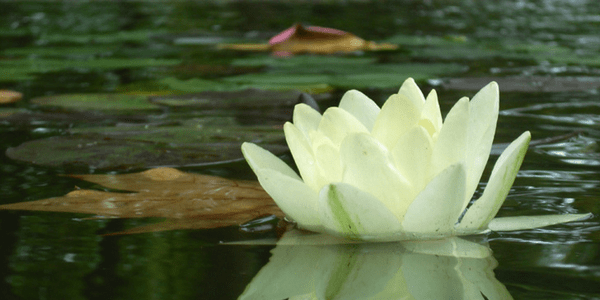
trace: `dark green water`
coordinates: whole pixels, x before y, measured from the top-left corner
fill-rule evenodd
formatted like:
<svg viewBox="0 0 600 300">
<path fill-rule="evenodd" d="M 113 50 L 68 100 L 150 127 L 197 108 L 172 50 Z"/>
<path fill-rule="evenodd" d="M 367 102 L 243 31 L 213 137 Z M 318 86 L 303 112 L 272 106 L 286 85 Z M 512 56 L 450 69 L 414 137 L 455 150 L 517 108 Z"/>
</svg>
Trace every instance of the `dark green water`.
<svg viewBox="0 0 600 300">
<path fill-rule="evenodd" d="M 0 109 L 25 109 L 29 114 L 10 118 L 0 116 L 0 204 L 62 196 L 77 187 L 102 189 L 96 185 L 58 175 L 74 173 L 119 173 L 144 170 L 144 166 L 97 169 L 81 165 L 45 166 L 13 160 L 4 155 L 5 150 L 25 142 L 53 136 L 68 136 L 70 128 L 87 128 L 168 121 L 172 123 L 205 116 L 202 111 L 169 107 L 142 115 L 96 114 L 78 115 L 29 103 L 35 97 L 74 93 L 187 93 L 210 89 L 235 90 L 244 87 L 291 87 L 328 92 L 320 106 L 335 105 L 344 90 L 357 87 L 381 104 L 409 76 L 414 76 L 425 91 L 436 87 L 444 114 L 463 95 L 471 97 L 484 83 L 468 84 L 476 77 L 500 82 L 501 109 L 495 143 L 508 143 L 525 130 L 531 130 L 534 140 L 574 133 L 571 137 L 531 147 L 499 216 L 556 214 L 593 212 L 594 219 L 533 230 L 490 234 L 487 238 L 498 266 L 492 272 L 514 299 L 600 299 L 600 146 L 600 1 L 487 1 L 411 1 L 333 4 L 285 4 L 246 2 L 221 4 L 198 2 L 0 2 L 0 88 L 23 92 L 24 100 Z M 155 219 L 91 220 L 80 214 L 0 211 L 0 299 L 236 299 L 270 259 L 273 246 L 223 246 L 219 242 L 259 237 L 240 232 L 237 227 L 206 230 L 182 230 L 122 236 L 101 235 L 159 221 Z M 354 54 L 326 59 L 310 56 L 279 60 L 266 53 L 246 53 L 216 50 L 216 42 L 265 42 L 269 37 L 297 22 L 343 29 L 369 40 L 400 43 L 399 51 Z M 254 176 L 243 162 L 210 166 L 181 168 L 185 171 L 248 179 Z M 259 114 L 219 111 L 216 116 L 232 119 L 234 123 L 281 123 L 281 112 Z M 367 249 L 349 246 L 323 249 L 335 253 L 338 265 L 323 265 L 338 271 L 346 256 L 355 257 L 354 253 L 393 253 L 394 247 Z M 423 278 L 398 269 L 422 258 L 399 253 L 403 263 L 389 263 L 387 273 Z M 455 281 L 423 280 L 420 287 L 447 288 L 449 300 L 461 286 Z M 326 295 L 343 297 L 343 287 L 337 295 L 330 287 Z M 499 153 L 493 154 L 487 170 L 488 175 Z M 279 277 L 288 278 L 291 271 L 283 269 Z M 189 79 L 207 79 L 202 85 Z"/>
</svg>

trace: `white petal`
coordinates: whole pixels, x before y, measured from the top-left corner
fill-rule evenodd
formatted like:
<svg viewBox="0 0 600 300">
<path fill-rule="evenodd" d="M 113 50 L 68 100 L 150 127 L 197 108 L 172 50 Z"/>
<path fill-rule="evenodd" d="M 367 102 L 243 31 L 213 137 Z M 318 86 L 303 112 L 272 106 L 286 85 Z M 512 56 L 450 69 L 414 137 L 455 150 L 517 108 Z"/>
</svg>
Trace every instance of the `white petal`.
<svg viewBox="0 0 600 300">
<path fill-rule="evenodd" d="M 291 178 L 295 179 L 300 180 L 300 178 L 293 169 L 290 168 L 287 164 L 277 157 L 268 151 L 252 143 L 244 142 L 241 147 L 243 155 L 255 173 L 260 169 L 271 169 L 279 172 Z"/>
<path fill-rule="evenodd" d="M 306 138 L 308 138 L 309 132 L 317 129 L 321 119 L 321 114 L 317 111 L 308 105 L 303 103 L 299 103 L 294 107 L 293 116 L 293 122 L 296 127 L 302 131 Z"/>
<path fill-rule="evenodd" d="M 350 184 L 374 196 L 386 205 L 392 212 L 398 216 L 402 216 L 410 203 L 415 193 L 410 184 L 398 171 L 393 165 L 388 156 L 387 150 L 376 140 L 368 134 L 360 133 L 356 133 L 348 136 L 343 142 L 340 149 L 340 156 L 343 168 L 343 182 Z"/>
<path fill-rule="evenodd" d="M 509 192 L 520 167 L 527 150 L 528 145 L 531 138 L 530 133 L 527 131 L 509 145 L 498 159 L 494 167 L 488 183 L 481 197 L 471 205 L 465 214 L 459 225 L 460 230 L 484 229 L 497 213 Z"/>
<path fill-rule="evenodd" d="M 584 220 L 592 217 L 592 213 L 586 214 L 576 214 L 554 215 L 530 216 L 504 217 L 492 219 L 488 226 L 492 231 L 509 231 L 530 229 L 563 223 Z"/>
<path fill-rule="evenodd" d="M 335 183 L 327 186 L 320 192 L 319 211 L 323 226 L 331 233 L 353 239 L 360 239 L 365 235 L 383 235 L 392 233 L 400 230 L 400 224 L 394 214 L 381 202 L 376 197 L 353 186 L 345 183 Z"/>
<path fill-rule="evenodd" d="M 410 98 L 403 94 L 394 94 L 385 102 L 373 126 L 372 135 L 390 150 L 397 142 L 398 138 L 414 127 L 420 119 L 422 108 L 424 104 L 420 99 Z"/>
<path fill-rule="evenodd" d="M 315 157 L 319 168 L 319 172 L 326 178 L 328 182 L 338 182 L 342 181 L 342 168 L 339 151 L 332 143 L 322 143 L 314 149 Z"/>
<path fill-rule="evenodd" d="M 368 132 L 367 128 L 358 120 L 348 112 L 337 107 L 330 107 L 325 112 L 317 129 L 322 132 L 336 145 L 340 145 L 345 136 L 353 132 Z"/>
<path fill-rule="evenodd" d="M 468 98 L 464 97 L 457 102 L 447 115 L 443 125 L 433 149 L 432 157 L 431 176 L 435 176 L 440 172 L 453 164 L 465 161 L 465 155 L 466 151 L 469 113 L 469 103 Z M 472 195 L 467 195 L 463 201 L 461 211 L 467 205 Z M 461 205 L 457 203 L 454 205 Z"/>
<path fill-rule="evenodd" d="M 421 119 L 419 122 L 420 125 L 424 126 L 432 137 L 436 136 L 436 135 L 440 130 L 442 126 L 442 118 L 438 100 L 437 94 L 435 90 L 431 90 L 425 102 L 422 112 Z M 427 124 L 431 124 L 431 126 L 427 126 Z"/>
<path fill-rule="evenodd" d="M 492 82 L 478 92 L 473 98 L 470 103 L 469 123 L 466 153 L 467 173 L 467 195 L 472 195 L 475 191 L 480 181 L 483 172 L 488 161 L 495 133 L 499 109 L 499 96 L 498 85 L 494 82 Z"/>
<path fill-rule="evenodd" d="M 304 135 L 298 128 L 291 123 L 287 122 L 284 126 L 284 131 L 287 143 L 296 164 L 305 183 L 313 189 L 316 193 L 320 190 L 323 180 L 324 180 L 317 167 L 315 158 L 311 147 Z"/>
<path fill-rule="evenodd" d="M 429 180 L 428 175 L 430 166 L 430 162 L 433 149 L 432 140 L 425 128 L 419 126 L 414 128 L 406 134 L 401 137 L 396 145 L 392 150 L 392 155 L 396 167 L 400 172 L 413 186 L 416 193 L 420 192 L 425 186 Z"/>
<path fill-rule="evenodd" d="M 399 94 L 402 94 L 406 96 L 415 102 L 419 102 L 423 103 L 426 101 L 422 92 L 415 82 L 413 78 L 407 78 L 403 83 L 399 91 Z"/>
<path fill-rule="evenodd" d="M 454 226 L 462 212 L 460 205 L 464 197 L 466 176 L 463 164 L 458 163 L 450 166 L 433 179 L 415 199 L 409 207 L 403 220 L 402 225 L 405 231 L 410 232 L 428 234 L 447 234 L 453 231 Z"/>
<path fill-rule="evenodd" d="M 298 179 L 289 177 L 277 171 L 269 169 L 259 169 L 255 172 L 261 185 L 265 190 L 274 200 L 284 213 L 292 219 L 297 222 L 299 227 L 304 229 L 316 231 L 322 230 L 318 212 L 318 194 L 308 186 Z"/>
<path fill-rule="evenodd" d="M 380 111 L 380 109 L 375 102 L 365 95 L 359 91 L 355 90 L 350 90 L 345 93 L 340 102 L 339 107 L 340 108 L 345 110 L 351 114 L 357 119 L 366 127 L 368 131 L 371 131 L 375 122 L 375 120 Z"/>
</svg>

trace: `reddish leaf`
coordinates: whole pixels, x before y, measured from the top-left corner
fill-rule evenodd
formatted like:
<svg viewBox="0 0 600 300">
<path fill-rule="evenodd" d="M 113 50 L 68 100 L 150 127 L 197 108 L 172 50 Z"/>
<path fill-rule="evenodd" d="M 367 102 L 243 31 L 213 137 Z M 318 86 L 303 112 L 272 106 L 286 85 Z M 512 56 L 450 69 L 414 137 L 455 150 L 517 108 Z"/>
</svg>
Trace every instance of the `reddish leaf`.
<svg viewBox="0 0 600 300">
<path fill-rule="evenodd" d="M 393 44 L 377 44 L 371 41 L 367 41 L 353 34 L 336 29 L 316 26 L 305 27 L 300 24 L 296 24 L 270 39 L 268 45 L 264 44 L 221 44 L 220 48 L 225 49 L 229 49 L 251 51 L 272 51 L 274 55 L 281 56 L 285 56 L 302 53 L 324 54 L 343 53 L 359 51 L 393 50 L 399 47 Z"/>
</svg>

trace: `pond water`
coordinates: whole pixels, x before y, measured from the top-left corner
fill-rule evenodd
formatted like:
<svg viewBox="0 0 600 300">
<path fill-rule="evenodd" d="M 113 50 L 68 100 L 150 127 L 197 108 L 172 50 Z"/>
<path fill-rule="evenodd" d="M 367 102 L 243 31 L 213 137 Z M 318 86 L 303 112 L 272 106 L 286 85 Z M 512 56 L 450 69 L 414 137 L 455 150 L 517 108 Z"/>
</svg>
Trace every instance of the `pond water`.
<svg viewBox="0 0 600 300">
<path fill-rule="evenodd" d="M 529 129 L 534 140 L 499 216 L 594 213 L 592 219 L 539 229 L 490 234 L 444 245 L 456 250 L 451 256 L 440 248 L 409 244 L 290 246 L 258 245 L 222 245 L 226 242 L 276 237 L 276 230 L 252 233 L 235 226 L 213 229 L 182 229 L 121 235 L 105 235 L 160 222 L 159 218 L 104 219 L 81 213 L 0 210 L 0 299 L 199 299 L 283 299 L 302 294 L 308 299 L 462 299 L 600 299 L 600 40 L 600 2 L 593 0 L 463 1 L 434 0 L 383 2 L 324 1 L 317 4 L 305 2 L 138 2 L 0 2 L 0 88 L 23 92 L 23 101 L 0 106 L 0 205 L 62 196 L 78 188 L 109 190 L 105 187 L 61 174 L 125 174 L 168 165 L 187 172 L 254 180 L 254 175 L 236 151 L 241 139 L 262 142 L 291 162 L 281 138 L 281 124 L 288 119 L 297 94 L 274 93 L 281 103 L 262 103 L 218 97 L 206 105 L 168 97 L 208 91 L 234 92 L 250 88 L 273 90 L 299 90 L 313 94 L 322 109 L 336 104 L 344 90 L 358 88 L 381 105 L 411 75 L 425 92 L 436 88 L 444 116 L 460 96 L 471 96 L 492 79 L 500 84 L 501 98 L 496 144 L 476 196 L 480 195 L 501 147 Z M 342 29 L 368 40 L 399 44 L 397 51 L 355 52 L 345 55 L 276 57 L 267 52 L 248 52 L 218 49 L 221 43 L 266 43 L 269 38 L 296 22 Z M 42 97 L 70 94 L 96 95 L 104 93 L 122 94 L 129 98 L 90 97 L 90 105 Z M 103 143 L 104 150 L 82 150 L 81 145 Z M 152 156 L 156 148 L 173 156 Z M 125 100 L 138 106 L 123 108 Z"/>
</svg>

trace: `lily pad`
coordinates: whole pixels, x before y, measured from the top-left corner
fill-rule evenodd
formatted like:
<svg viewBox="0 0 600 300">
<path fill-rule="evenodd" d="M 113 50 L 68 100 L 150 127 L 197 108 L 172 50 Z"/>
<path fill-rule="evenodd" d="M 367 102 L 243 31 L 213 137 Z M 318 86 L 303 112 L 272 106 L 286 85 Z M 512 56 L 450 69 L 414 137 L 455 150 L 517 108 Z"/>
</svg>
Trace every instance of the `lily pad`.
<svg viewBox="0 0 600 300">
<path fill-rule="evenodd" d="M 457 90 L 479 90 L 481 86 L 485 85 L 492 81 L 496 81 L 501 88 L 503 92 L 550 92 L 587 91 L 596 89 L 600 89 L 600 78 L 594 77 L 565 77 L 543 76 L 516 76 L 512 77 L 475 77 L 453 78 L 443 81 L 442 87 L 446 89 Z"/>
<path fill-rule="evenodd" d="M 77 129 L 71 129 L 73 135 L 53 137 L 26 142 L 16 147 L 7 149 L 6 155 L 12 159 L 53 167 L 83 167 L 95 169 L 129 169 L 162 166 L 193 166 L 209 165 L 244 160 L 240 149 L 242 142 L 249 141 L 257 143 L 275 153 L 282 153 L 286 151 L 282 129 L 264 126 L 196 127 L 191 126 L 155 127 L 108 127 Z"/>
<path fill-rule="evenodd" d="M 416 80 L 423 80 L 433 77 L 461 72 L 465 70 L 464 66 L 457 64 L 420 64 L 374 65 L 362 64 L 357 66 L 348 64 L 349 65 L 323 65 L 319 67 L 309 68 L 299 67 L 297 70 L 293 68 L 289 70 L 277 70 L 268 73 L 254 74 L 249 74 L 225 78 L 225 81 L 264 88 L 271 86 L 277 86 L 306 85 L 323 83 L 342 88 L 367 88 L 371 87 L 384 88 L 397 88 L 407 77 L 412 77 Z M 299 73 L 303 71 L 308 73 Z"/>
<path fill-rule="evenodd" d="M 238 91 L 225 92 L 217 91 L 208 91 L 192 94 L 153 97 L 149 98 L 151 102 L 169 106 L 179 106 L 192 107 L 206 109 L 249 108 L 281 106 L 293 106 L 297 101 L 301 93 L 300 91 L 270 91 L 251 88 Z"/>
<path fill-rule="evenodd" d="M 11 81 L 26 80 L 34 78 L 36 73 L 46 73 L 59 71 L 69 69 L 94 69 L 99 70 L 122 69 L 128 68 L 151 67 L 167 66 L 179 64 L 182 60 L 176 59 L 133 58 L 105 58 L 83 59 L 72 59 L 68 60 L 56 58 L 34 59 L 25 58 L 16 60 L 0 60 L 0 67 L 3 71 L 0 77 L 0 81 Z"/>
<path fill-rule="evenodd" d="M 160 106 L 149 102 L 147 96 L 142 96 L 115 94 L 69 94 L 67 95 L 61 95 L 35 98 L 30 101 L 32 103 L 43 106 L 50 106 L 59 107 L 72 110 L 82 110 L 121 111 L 119 112 L 146 110 L 159 110 Z"/>
</svg>

